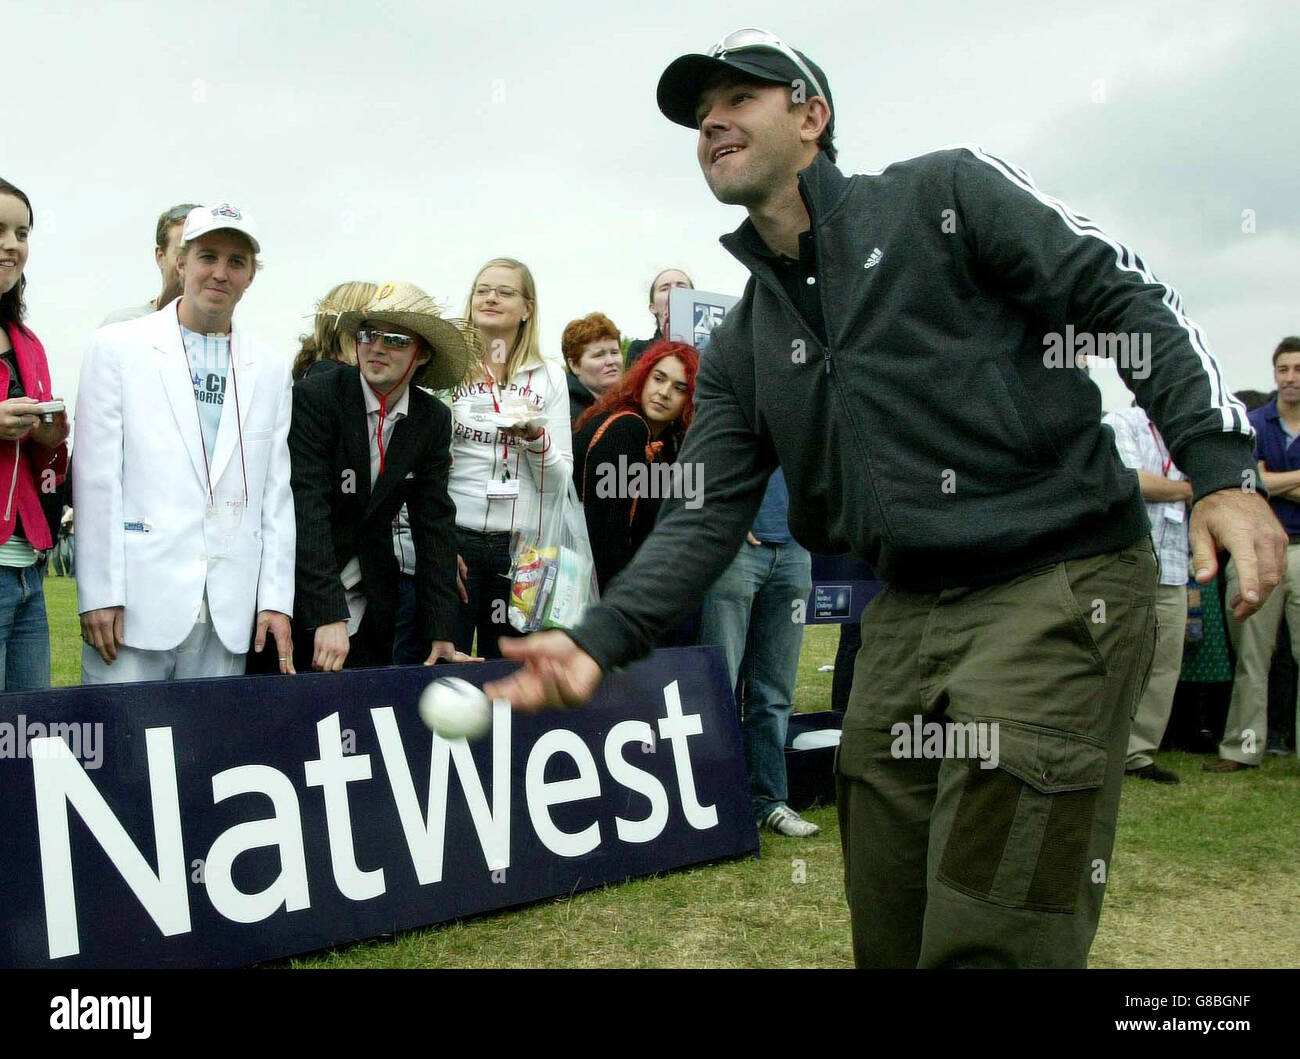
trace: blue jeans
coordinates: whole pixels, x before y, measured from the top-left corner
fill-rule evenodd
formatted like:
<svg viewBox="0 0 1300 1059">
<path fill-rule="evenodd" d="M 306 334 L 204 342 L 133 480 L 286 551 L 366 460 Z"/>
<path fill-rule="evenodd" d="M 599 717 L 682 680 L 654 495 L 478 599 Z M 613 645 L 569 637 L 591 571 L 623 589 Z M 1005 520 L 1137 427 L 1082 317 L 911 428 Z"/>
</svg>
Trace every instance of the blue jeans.
<svg viewBox="0 0 1300 1059">
<path fill-rule="evenodd" d="M 0 690 L 13 691 L 43 689 L 51 686 L 51 651 L 43 588 L 44 568 L 40 563 L 25 568 L 0 566 L 0 676 L 4 679 Z"/>
<path fill-rule="evenodd" d="M 722 646 L 741 711 L 743 744 L 750 776 L 755 817 L 761 822 L 788 797 L 784 751 L 803 635 L 803 612 L 811 586 L 811 560 L 808 551 L 793 541 L 786 544 L 754 546 L 744 542 L 734 561 L 713 585 L 703 604 L 699 643 Z"/>
</svg>

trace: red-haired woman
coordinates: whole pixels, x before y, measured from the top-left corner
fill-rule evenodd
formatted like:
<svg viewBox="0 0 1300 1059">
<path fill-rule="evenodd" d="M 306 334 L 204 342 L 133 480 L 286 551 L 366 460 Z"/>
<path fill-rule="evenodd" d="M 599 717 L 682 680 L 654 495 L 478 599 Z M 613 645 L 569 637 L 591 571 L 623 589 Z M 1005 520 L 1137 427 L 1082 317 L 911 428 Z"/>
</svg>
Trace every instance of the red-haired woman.
<svg viewBox="0 0 1300 1059">
<path fill-rule="evenodd" d="M 620 381 L 624 372 L 619 330 L 606 315 L 596 312 L 570 322 L 564 329 L 561 340 L 561 350 L 568 369 L 569 406 L 571 422 L 575 423 L 601 396 Z"/>
<path fill-rule="evenodd" d="M 700 354 L 687 344 L 662 341 L 649 348 L 617 385 L 605 393 L 575 423 L 574 444 L 575 473 L 584 508 L 599 584 L 602 590 L 625 567 L 650 532 L 667 487 L 694 491 L 695 476 L 669 473 L 693 414 L 693 399 Z"/>
</svg>

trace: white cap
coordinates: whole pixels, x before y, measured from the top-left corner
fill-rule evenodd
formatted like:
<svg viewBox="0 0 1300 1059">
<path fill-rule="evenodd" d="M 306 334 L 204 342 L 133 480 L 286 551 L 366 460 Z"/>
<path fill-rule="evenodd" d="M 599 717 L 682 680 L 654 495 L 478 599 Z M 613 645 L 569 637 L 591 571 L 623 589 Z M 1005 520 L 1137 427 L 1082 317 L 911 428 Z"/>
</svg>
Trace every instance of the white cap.
<svg viewBox="0 0 1300 1059">
<path fill-rule="evenodd" d="M 260 253 L 261 249 L 256 234 L 256 227 L 251 217 L 232 204 L 224 202 L 213 206 L 199 206 L 190 211 L 185 221 L 182 238 L 185 243 L 216 230 L 229 229 L 241 232 L 247 236 L 251 242 L 254 253 Z"/>
</svg>

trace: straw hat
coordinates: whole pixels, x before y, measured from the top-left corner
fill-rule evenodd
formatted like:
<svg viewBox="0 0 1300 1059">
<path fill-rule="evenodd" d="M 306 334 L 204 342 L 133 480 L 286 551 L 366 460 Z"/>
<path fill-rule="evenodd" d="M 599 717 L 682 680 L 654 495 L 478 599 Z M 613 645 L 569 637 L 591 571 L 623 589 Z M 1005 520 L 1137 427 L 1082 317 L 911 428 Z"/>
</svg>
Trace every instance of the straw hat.
<svg viewBox="0 0 1300 1059">
<path fill-rule="evenodd" d="M 354 335 L 364 321 L 391 324 L 418 335 L 432 349 L 432 358 L 414 377 L 413 382 L 432 389 L 454 388 L 464 377 L 471 359 L 480 356 L 478 333 L 463 320 L 443 317 L 435 300 L 413 284 L 406 282 L 381 284 L 376 294 L 363 309 L 340 312 L 338 323 L 339 330 Z M 328 306 L 322 305 L 323 311 L 330 311 Z"/>
</svg>

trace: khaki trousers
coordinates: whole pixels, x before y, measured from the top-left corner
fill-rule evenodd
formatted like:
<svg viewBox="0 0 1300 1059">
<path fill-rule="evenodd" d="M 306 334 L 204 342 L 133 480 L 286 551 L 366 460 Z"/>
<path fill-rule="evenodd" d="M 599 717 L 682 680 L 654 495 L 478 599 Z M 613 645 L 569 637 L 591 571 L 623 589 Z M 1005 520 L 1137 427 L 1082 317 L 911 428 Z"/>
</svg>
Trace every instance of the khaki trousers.
<svg viewBox="0 0 1300 1059">
<path fill-rule="evenodd" d="M 1161 585 L 1156 590 L 1157 639 L 1148 684 L 1139 704 L 1130 730 L 1126 767 L 1129 771 L 1153 764 L 1152 754 L 1157 751 L 1169 720 L 1181 670 L 1187 615 L 1187 587 L 1183 585 Z"/>
<path fill-rule="evenodd" d="M 837 759 L 837 795 L 856 963 L 862 967 L 967 966 L 1082 967 L 1096 930 L 1111 854 L 1130 723 L 1149 670 L 1155 636 L 1156 561 L 1149 539 L 1145 539 L 1121 551 L 1048 566 L 990 587 L 917 594 L 889 588 L 865 611 L 852 691 Z M 947 723 L 983 726 L 984 741 L 952 738 L 918 740 L 917 728 Z"/>
<path fill-rule="evenodd" d="M 1300 544 L 1290 544 L 1287 551 L 1287 567 L 1284 579 L 1274 590 L 1260 610 L 1241 623 L 1228 614 L 1226 624 L 1237 658 L 1233 689 L 1219 756 L 1224 759 L 1257 766 L 1266 750 L 1267 726 L 1268 676 L 1280 622 L 1284 613 L 1287 619 L 1293 657 L 1300 661 Z M 1235 562 L 1230 560 L 1227 567 L 1226 599 L 1230 600 L 1241 590 Z M 1298 687 L 1297 710 L 1300 718 L 1300 691 Z"/>
</svg>

